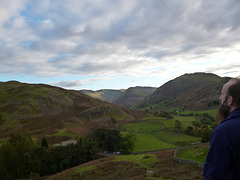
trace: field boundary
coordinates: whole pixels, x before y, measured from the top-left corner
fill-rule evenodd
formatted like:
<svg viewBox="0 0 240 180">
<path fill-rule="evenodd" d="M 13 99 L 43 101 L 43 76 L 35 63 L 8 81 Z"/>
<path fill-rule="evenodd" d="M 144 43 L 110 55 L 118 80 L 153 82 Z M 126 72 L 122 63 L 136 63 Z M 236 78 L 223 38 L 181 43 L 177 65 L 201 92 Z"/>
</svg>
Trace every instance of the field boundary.
<svg viewBox="0 0 240 180">
<path fill-rule="evenodd" d="M 179 147 L 179 145 L 175 143 L 173 143 L 169 141 L 159 137 L 158 135 L 154 134 L 154 132 L 149 133 L 161 140 L 171 144 L 175 145 Z"/>
<path fill-rule="evenodd" d="M 179 147 L 174 147 L 172 148 L 167 148 L 155 150 L 143 151 L 136 151 L 131 153 L 132 155 L 141 154 L 149 153 L 156 152 L 165 151 L 169 150 L 173 150 Z"/>
<path fill-rule="evenodd" d="M 182 164 L 189 164 L 198 166 L 198 167 L 203 169 L 203 167 L 204 163 L 201 163 L 197 161 L 189 159 L 185 159 L 177 157 L 179 151 L 182 150 L 190 148 L 194 148 L 198 146 L 184 146 L 186 147 L 181 147 L 175 150 L 174 155 L 174 161 L 175 161 Z"/>
</svg>

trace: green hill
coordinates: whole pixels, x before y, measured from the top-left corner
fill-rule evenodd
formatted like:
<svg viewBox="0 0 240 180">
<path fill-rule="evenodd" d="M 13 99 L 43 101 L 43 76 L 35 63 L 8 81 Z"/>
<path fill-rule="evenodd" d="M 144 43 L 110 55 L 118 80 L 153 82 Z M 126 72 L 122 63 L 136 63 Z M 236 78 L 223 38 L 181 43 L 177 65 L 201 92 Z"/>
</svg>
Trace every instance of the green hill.
<svg viewBox="0 0 240 180">
<path fill-rule="evenodd" d="M 170 81 L 166 83 L 160 87 L 152 94 L 146 97 L 142 103 L 137 107 L 142 108 L 154 108 L 166 110 L 172 108 L 186 108 L 192 110 L 204 110 L 218 107 L 220 93 L 223 85 L 230 79 L 226 77 L 223 78 L 211 73 L 195 73 L 193 74 L 185 74 Z"/>
<path fill-rule="evenodd" d="M 143 101 L 145 97 L 153 93 L 156 89 L 157 88 L 151 87 L 144 87 L 136 86 L 138 87 L 133 87 L 129 88 L 124 92 L 123 92 L 121 96 L 114 101 L 112 102 L 115 104 L 123 106 L 128 107 L 135 105 Z"/>
<path fill-rule="evenodd" d="M 6 137 L 11 133 L 27 133 L 33 135 L 49 135 L 61 132 L 68 132 L 69 129 L 74 128 L 80 128 L 77 133 L 81 135 L 81 132 L 86 130 L 95 123 L 106 122 L 112 118 L 118 121 L 127 120 L 133 120 L 138 118 L 137 111 L 133 111 L 126 108 L 120 107 L 88 96 L 83 94 L 78 91 L 68 90 L 52 86 L 41 84 L 29 84 L 12 81 L 7 82 L 0 82 L 0 137 Z M 93 117 L 90 118 L 86 117 L 89 115 Z"/>
</svg>

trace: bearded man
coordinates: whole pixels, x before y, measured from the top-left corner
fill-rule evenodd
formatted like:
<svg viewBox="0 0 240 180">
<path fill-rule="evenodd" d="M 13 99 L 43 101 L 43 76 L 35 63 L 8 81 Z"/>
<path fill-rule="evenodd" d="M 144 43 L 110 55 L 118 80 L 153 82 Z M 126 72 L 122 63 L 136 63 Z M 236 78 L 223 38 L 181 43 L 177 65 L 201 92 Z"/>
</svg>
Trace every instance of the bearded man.
<svg viewBox="0 0 240 180">
<path fill-rule="evenodd" d="M 223 86 L 220 98 L 220 103 L 219 114 L 222 119 L 221 123 L 217 126 L 212 135 L 210 142 L 210 148 L 206 160 L 204 164 L 204 168 L 203 173 L 205 180 L 240 180 L 240 79 L 232 79 Z"/>
</svg>

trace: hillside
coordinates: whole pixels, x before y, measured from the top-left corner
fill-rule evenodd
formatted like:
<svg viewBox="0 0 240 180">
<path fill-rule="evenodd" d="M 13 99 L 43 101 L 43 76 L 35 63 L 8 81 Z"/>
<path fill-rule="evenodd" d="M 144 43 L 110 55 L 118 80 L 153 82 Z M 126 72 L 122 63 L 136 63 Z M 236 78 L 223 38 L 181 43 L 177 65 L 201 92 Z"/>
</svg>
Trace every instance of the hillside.
<svg viewBox="0 0 240 180">
<path fill-rule="evenodd" d="M 83 164 L 50 176 L 42 179 L 51 180 L 65 179 L 74 180 L 82 179 L 87 180 L 91 180 L 96 179 L 101 180 L 124 179 L 147 180 L 152 179 L 173 179 L 184 180 L 203 179 L 202 173 L 202 169 L 195 166 L 177 163 L 173 159 L 174 150 L 169 150 L 167 151 L 162 151 L 149 154 L 128 155 L 114 156 L 97 160 L 91 161 L 87 163 Z"/>
<path fill-rule="evenodd" d="M 137 111 L 133 111 L 126 108 L 121 107 L 96 99 L 90 97 L 79 92 L 80 91 L 67 90 L 60 88 L 42 84 L 28 84 L 15 81 L 10 81 L 8 82 L 0 82 L 0 137 L 6 137 L 11 133 L 27 133 L 33 135 L 51 135 L 62 132 L 70 133 L 69 130 L 76 131 L 77 135 L 84 134 L 88 128 L 92 126 L 96 123 L 107 122 L 112 118 L 118 121 L 129 121 L 138 118 Z"/>
<path fill-rule="evenodd" d="M 153 93 L 156 89 L 157 88 L 151 87 L 144 87 L 136 86 L 138 87 L 133 87 L 129 88 L 124 92 L 123 92 L 121 96 L 114 101 L 112 102 L 115 104 L 127 107 L 129 107 L 137 104 L 144 100 L 145 97 Z"/>
<path fill-rule="evenodd" d="M 160 87 L 152 94 L 146 97 L 142 103 L 137 107 L 142 108 L 156 108 L 160 109 L 177 108 L 185 108 L 193 110 L 204 110 L 214 108 L 218 106 L 219 101 L 218 101 L 222 87 L 230 78 L 225 77 L 223 78 L 211 73 L 195 73 L 193 74 L 185 74 L 170 81 L 166 83 Z"/>
<path fill-rule="evenodd" d="M 105 89 L 101 90 L 94 91 L 90 90 L 80 90 L 80 92 L 94 98 L 109 102 L 111 103 L 115 101 L 118 97 L 122 95 L 125 90 L 116 90 L 108 89 Z"/>
</svg>

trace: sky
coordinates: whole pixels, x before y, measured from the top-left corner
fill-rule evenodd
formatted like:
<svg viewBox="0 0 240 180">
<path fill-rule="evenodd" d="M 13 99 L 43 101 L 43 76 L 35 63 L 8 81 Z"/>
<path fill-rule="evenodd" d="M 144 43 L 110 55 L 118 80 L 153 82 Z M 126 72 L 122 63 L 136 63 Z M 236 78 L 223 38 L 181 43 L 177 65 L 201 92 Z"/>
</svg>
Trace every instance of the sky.
<svg viewBox="0 0 240 180">
<path fill-rule="evenodd" d="M 0 0 L 0 81 L 6 82 L 12 80 L 29 83 L 42 83 L 70 89 L 89 89 L 93 90 L 106 89 L 124 89 L 137 86 L 146 86 L 159 87 L 166 82 L 186 73 L 203 72 L 214 73 L 222 77 L 238 77 L 240 73 L 240 0 L 234 0 L 102 0 Z"/>
</svg>

